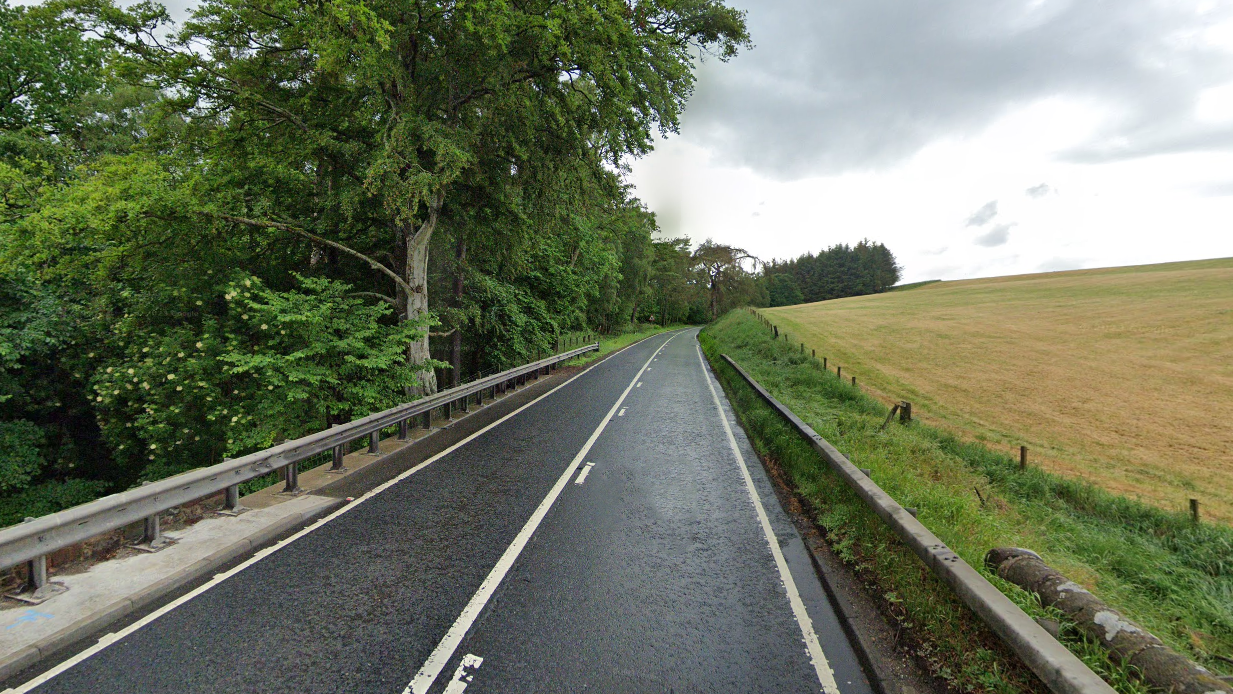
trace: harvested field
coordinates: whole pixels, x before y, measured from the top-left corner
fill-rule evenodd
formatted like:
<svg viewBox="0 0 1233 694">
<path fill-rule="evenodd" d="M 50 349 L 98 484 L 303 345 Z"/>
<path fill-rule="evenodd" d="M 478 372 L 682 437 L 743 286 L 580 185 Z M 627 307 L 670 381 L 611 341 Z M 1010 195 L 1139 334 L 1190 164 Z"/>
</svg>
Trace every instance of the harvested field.
<svg viewBox="0 0 1233 694">
<path fill-rule="evenodd" d="M 1032 463 L 1171 510 L 1185 509 L 1189 498 L 1199 498 L 1204 517 L 1233 522 L 1233 258 L 1146 266 L 1075 271 L 929 284 L 912 290 L 764 310 L 793 342 L 802 342 L 885 400 L 911 400 L 916 416 L 1007 451 L 1027 444 Z"/>
</svg>

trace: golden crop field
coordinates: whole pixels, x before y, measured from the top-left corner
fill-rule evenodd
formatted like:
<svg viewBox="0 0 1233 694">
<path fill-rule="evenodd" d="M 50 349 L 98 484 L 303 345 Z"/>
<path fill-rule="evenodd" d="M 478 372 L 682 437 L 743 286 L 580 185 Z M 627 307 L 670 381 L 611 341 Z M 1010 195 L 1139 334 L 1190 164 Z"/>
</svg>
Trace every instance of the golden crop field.
<svg viewBox="0 0 1233 694">
<path fill-rule="evenodd" d="M 918 417 L 1016 454 L 1020 444 L 1029 446 L 1030 463 L 1169 509 L 1184 510 L 1190 498 L 1199 498 L 1203 517 L 1233 521 L 1233 258 L 935 283 L 911 290 L 764 310 L 767 316 L 791 337 L 842 367 L 844 377 L 856 375 L 860 384 L 888 401 L 910 400 Z"/>
</svg>

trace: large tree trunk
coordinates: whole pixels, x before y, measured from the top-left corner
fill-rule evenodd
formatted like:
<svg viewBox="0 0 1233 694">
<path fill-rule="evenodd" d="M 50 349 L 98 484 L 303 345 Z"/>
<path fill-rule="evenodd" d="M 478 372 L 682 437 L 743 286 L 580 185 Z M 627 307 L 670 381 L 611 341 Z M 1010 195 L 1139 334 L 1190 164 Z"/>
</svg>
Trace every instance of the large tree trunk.
<svg viewBox="0 0 1233 694">
<path fill-rule="evenodd" d="M 455 307 L 460 310 L 464 284 L 463 273 L 463 266 L 466 251 L 465 242 L 460 232 L 457 244 L 455 276 L 454 281 L 454 291 Z M 461 353 L 462 337 L 460 325 L 455 325 L 452 340 L 451 362 L 452 368 L 452 384 L 454 388 L 461 384 Z"/>
<path fill-rule="evenodd" d="M 428 260 L 429 244 L 438 219 L 444 193 L 440 192 L 429 202 L 427 218 L 418 229 L 410 228 L 405 234 L 406 253 L 405 280 L 411 289 L 406 298 L 405 316 L 409 320 L 417 320 L 428 313 Z M 409 365 L 424 365 L 431 359 L 428 334 L 426 329 L 421 339 L 408 343 L 407 359 Z M 430 366 L 419 370 L 419 382 L 413 395 L 431 395 L 437 392 L 437 381 L 435 372 Z"/>
</svg>

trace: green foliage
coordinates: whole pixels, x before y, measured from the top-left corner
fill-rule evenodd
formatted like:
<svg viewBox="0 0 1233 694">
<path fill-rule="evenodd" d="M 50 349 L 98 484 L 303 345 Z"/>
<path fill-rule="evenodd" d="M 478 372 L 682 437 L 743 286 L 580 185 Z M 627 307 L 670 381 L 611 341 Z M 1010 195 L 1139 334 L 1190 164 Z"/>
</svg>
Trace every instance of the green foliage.
<svg viewBox="0 0 1233 694">
<path fill-rule="evenodd" d="M 815 255 L 808 253 L 792 260 L 771 262 L 764 266 L 761 278 L 769 293 L 769 306 L 780 306 L 883 292 L 894 286 L 901 276 L 901 270 L 892 253 L 881 243 L 864 240 L 853 247 L 845 244 L 836 245 Z"/>
<path fill-rule="evenodd" d="M 405 358 L 406 341 L 426 327 L 409 321 L 391 322 L 392 309 L 350 295 L 350 286 L 329 279 L 297 277 L 302 290 L 273 291 L 252 277 L 227 284 L 221 300 L 226 306 L 223 316 L 208 318 L 196 326 L 131 334 L 123 354 L 97 373 L 91 385 L 105 436 L 120 463 L 150 480 L 262 448 L 401 403 L 414 375 Z"/>
<path fill-rule="evenodd" d="M 777 273 L 771 275 L 767 278 L 769 305 L 773 307 L 799 304 L 804 302 L 803 295 L 794 276 L 787 273 Z"/>
<path fill-rule="evenodd" d="M 552 349 L 563 331 L 590 330 L 618 333 L 653 316 L 662 326 L 707 308 L 705 285 L 691 267 L 688 241 L 655 243 L 656 221 L 621 181 L 622 158 L 650 151 L 655 134 L 676 130 L 701 58 L 729 59 L 748 41 L 742 14 L 715 0 L 663 0 L 635 7 L 611 0 L 582 3 L 406 2 L 208 0 L 180 27 L 156 4 L 86 0 L 11 8 L 0 0 L 0 68 L 19 79 L 0 91 L 0 424 L 10 467 L 0 471 L 0 520 L 22 517 L 22 503 L 39 513 L 252 450 L 378 410 L 431 390 L 432 356 L 459 353 L 458 376 L 506 368 Z M 443 326 L 429 351 L 428 326 Z"/>
<path fill-rule="evenodd" d="M 252 412 L 236 414 L 231 421 L 248 420 L 252 425 L 242 433 L 243 448 L 263 447 L 280 437 L 289 438 L 388 408 L 404 400 L 406 390 L 413 385 L 415 364 L 406 363 L 406 344 L 427 330 L 427 321 L 394 321 L 390 306 L 370 303 L 351 294 L 351 286 L 341 282 L 295 275 L 304 291 L 276 292 L 263 287 L 255 279 L 233 284 L 225 298 L 232 303 L 232 313 L 239 311 L 244 330 L 232 332 L 220 361 L 228 365 L 229 376 L 244 383 L 249 393 L 243 399 Z"/>
<path fill-rule="evenodd" d="M 39 448 L 44 442 L 44 433 L 37 425 L 25 420 L 0 421 L 0 492 L 7 492 L 25 487 L 37 474 L 44 463 Z"/>
<path fill-rule="evenodd" d="M 0 526 L 12 525 L 20 522 L 27 517 L 37 517 L 57 512 L 96 499 L 106 488 L 106 482 L 80 479 L 69 479 L 62 481 L 51 481 L 25 489 L 15 495 L 0 497 Z"/>
<path fill-rule="evenodd" d="M 6 0 L 0 0 L 0 73 L 6 76 L 0 85 L 0 131 L 7 134 L 29 129 L 39 134 L 57 134 L 72 128 L 75 101 L 102 85 L 101 69 L 104 53 L 101 41 L 87 39 L 75 25 L 65 23 L 55 8 L 42 6 L 9 6 Z"/>
</svg>

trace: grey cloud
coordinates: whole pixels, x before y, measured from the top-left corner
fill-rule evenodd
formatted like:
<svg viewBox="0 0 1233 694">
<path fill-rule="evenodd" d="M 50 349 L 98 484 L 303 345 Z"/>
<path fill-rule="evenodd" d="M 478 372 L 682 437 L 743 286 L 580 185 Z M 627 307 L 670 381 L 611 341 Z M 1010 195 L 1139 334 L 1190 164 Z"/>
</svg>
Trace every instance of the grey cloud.
<svg viewBox="0 0 1233 694">
<path fill-rule="evenodd" d="M 994 200 L 987 203 L 980 208 L 969 217 L 965 226 L 982 226 L 992 220 L 997 214 L 998 201 Z"/>
<path fill-rule="evenodd" d="M 976 238 L 974 242 L 978 245 L 986 247 L 994 247 L 1003 245 L 1009 241 L 1009 231 L 1015 224 L 1000 224 L 995 226 L 988 232 Z"/>
<path fill-rule="evenodd" d="M 1033 198 L 1041 198 L 1054 190 L 1046 183 L 1042 183 L 1026 189 L 1025 194 Z"/>
<path fill-rule="evenodd" d="M 1202 17 L 1189 4 L 1130 0 L 1087 2 L 1080 0 L 863 0 L 848 2 L 805 0 L 740 0 L 757 47 L 728 63 L 704 62 L 699 85 L 687 112 L 684 133 L 716 151 L 725 164 L 749 166 L 768 176 L 785 179 L 850 170 L 875 169 L 895 164 L 938 138 L 977 131 L 1012 109 L 1049 96 L 1072 96 L 1106 105 L 1120 116 L 1067 156 L 1078 161 L 1095 161 L 1169 151 L 1233 147 L 1233 129 L 1196 123 L 1193 109 L 1200 90 L 1233 79 L 1233 54 L 1208 47 L 1195 34 L 1233 16 L 1233 3 L 1221 3 Z"/>
</svg>

